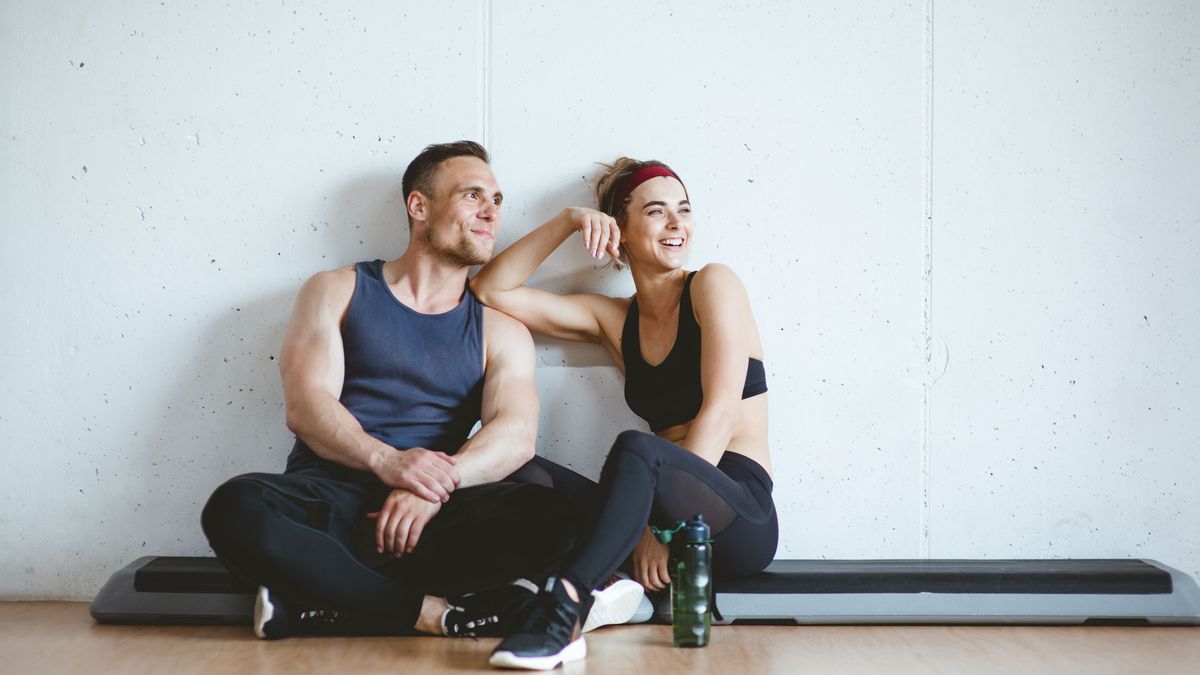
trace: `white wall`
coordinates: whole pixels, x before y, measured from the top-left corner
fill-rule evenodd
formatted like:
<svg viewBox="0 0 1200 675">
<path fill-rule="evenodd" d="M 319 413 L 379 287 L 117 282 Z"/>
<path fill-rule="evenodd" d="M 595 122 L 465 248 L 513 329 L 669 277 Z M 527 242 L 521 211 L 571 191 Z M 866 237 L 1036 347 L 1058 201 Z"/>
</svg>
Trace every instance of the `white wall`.
<svg viewBox="0 0 1200 675">
<path fill-rule="evenodd" d="M 1200 377 L 1200 233 L 1200 9 L 1186 3 L 768 3 L 540 3 L 475 0 L 420 4 L 283 2 L 123 4 L 2 0 L 0 47 L 8 67 L 0 76 L 0 281 L 9 328 L 0 336 L 0 429 L 6 470 L 0 476 L 0 598 L 89 598 L 111 572 L 141 554 L 207 554 L 197 515 L 211 488 L 242 470 L 279 470 L 288 449 L 275 357 L 296 288 L 313 271 L 401 252 L 406 240 L 398 182 L 406 164 L 426 143 L 470 137 L 487 143 L 507 198 L 502 246 L 566 205 L 587 203 L 594 163 L 623 153 L 667 160 L 687 179 L 699 225 L 692 265 L 719 260 L 734 266 L 750 290 L 766 345 L 783 557 L 1153 557 L 1199 575 Z M 641 424 L 624 407 L 618 375 L 595 349 L 544 342 L 539 349 L 543 453 L 594 475 L 616 430 Z M 557 253 L 534 280 L 547 288 L 630 291 L 630 279 L 570 250 Z"/>
</svg>

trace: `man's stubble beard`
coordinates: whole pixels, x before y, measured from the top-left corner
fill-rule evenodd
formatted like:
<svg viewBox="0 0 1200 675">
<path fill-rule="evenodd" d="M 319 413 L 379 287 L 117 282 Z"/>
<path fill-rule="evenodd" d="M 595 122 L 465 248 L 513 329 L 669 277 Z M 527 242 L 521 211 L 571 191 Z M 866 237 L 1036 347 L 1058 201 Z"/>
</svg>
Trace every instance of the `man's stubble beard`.
<svg viewBox="0 0 1200 675">
<path fill-rule="evenodd" d="M 465 267 L 485 264 L 492 258 L 492 251 L 482 252 L 468 239 L 460 236 L 454 245 L 447 247 L 439 247 L 433 237 L 433 227 L 428 227 L 425 232 L 425 239 L 426 249 L 436 258 L 440 261 L 457 266 Z"/>
</svg>

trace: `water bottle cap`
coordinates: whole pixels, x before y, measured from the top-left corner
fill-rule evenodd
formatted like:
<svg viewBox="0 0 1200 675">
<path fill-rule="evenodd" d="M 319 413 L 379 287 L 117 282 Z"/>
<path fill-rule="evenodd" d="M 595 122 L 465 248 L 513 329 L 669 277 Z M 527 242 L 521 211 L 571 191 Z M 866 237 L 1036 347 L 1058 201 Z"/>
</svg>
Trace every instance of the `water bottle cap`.
<svg viewBox="0 0 1200 675">
<path fill-rule="evenodd" d="M 684 543 L 706 543 L 711 541 L 710 529 L 707 523 L 705 523 L 702 514 L 696 514 L 693 518 L 685 523 L 677 536 Z"/>
<path fill-rule="evenodd" d="M 651 531 L 662 544 L 670 544 L 675 541 L 682 544 L 693 543 L 711 543 L 710 529 L 703 519 L 702 514 L 696 514 L 690 521 L 677 521 L 674 527 L 667 529 L 650 526 Z"/>
</svg>

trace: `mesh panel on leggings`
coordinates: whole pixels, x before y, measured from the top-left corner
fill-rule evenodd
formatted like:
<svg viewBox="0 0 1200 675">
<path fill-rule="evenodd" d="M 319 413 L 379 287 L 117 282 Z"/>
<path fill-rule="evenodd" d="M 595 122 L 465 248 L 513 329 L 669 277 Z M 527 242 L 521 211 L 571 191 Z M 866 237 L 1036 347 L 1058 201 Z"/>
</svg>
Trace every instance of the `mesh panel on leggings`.
<svg viewBox="0 0 1200 675">
<path fill-rule="evenodd" d="M 661 528 L 671 528 L 679 521 L 688 520 L 698 513 L 702 514 L 714 537 L 731 524 L 739 515 L 730 504 L 728 498 L 720 495 L 704 481 L 687 471 L 665 463 L 659 470 L 659 478 L 656 486 L 651 518 L 654 525 Z M 753 503 L 753 498 L 747 493 L 744 501 Z"/>
<path fill-rule="evenodd" d="M 552 488 L 556 487 L 554 478 L 548 470 L 537 461 L 540 458 L 536 457 L 518 469 L 506 478 L 506 480 L 543 486 Z"/>
</svg>

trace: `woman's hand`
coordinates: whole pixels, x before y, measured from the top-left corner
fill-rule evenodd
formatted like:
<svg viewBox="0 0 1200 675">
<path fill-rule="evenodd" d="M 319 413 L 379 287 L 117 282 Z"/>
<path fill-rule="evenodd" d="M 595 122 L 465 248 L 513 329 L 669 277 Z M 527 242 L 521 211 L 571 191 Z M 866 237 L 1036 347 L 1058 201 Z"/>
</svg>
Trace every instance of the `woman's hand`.
<svg viewBox="0 0 1200 675">
<path fill-rule="evenodd" d="M 621 233 L 615 219 L 602 212 L 584 207 L 568 207 L 563 213 L 572 227 L 582 232 L 585 247 L 593 258 L 600 258 L 606 253 L 617 259 L 619 255 L 619 246 L 621 238 Z"/>
<path fill-rule="evenodd" d="M 671 581 L 668 571 L 669 548 L 655 537 L 648 526 L 646 527 L 640 540 L 632 554 L 632 566 L 634 578 L 646 588 L 654 591 L 663 590 Z"/>
</svg>

